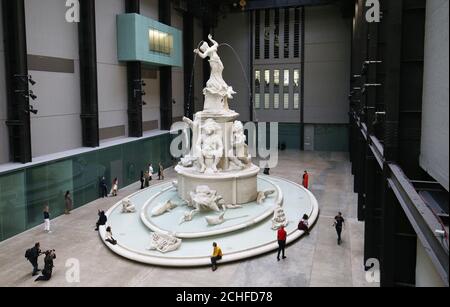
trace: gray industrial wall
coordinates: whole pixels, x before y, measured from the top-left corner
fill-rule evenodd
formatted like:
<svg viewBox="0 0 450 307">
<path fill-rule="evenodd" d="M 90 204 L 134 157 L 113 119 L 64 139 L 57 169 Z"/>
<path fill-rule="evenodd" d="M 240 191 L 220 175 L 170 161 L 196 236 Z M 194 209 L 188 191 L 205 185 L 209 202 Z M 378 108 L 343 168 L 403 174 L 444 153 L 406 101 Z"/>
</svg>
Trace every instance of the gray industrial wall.
<svg viewBox="0 0 450 307">
<path fill-rule="evenodd" d="M 427 7 L 425 49 L 424 84 L 422 126 L 421 156 L 420 161 L 422 167 L 449 191 L 449 75 L 449 2 L 446 0 L 427 0 Z"/>
<path fill-rule="evenodd" d="M 34 157 L 65 151 L 81 147 L 80 92 L 79 58 L 78 49 L 78 25 L 74 23 L 67 23 L 65 19 L 66 10 L 65 1 L 55 0 L 25 0 L 26 23 L 29 60 L 29 72 L 37 83 L 35 86 L 30 87 L 39 98 L 31 104 L 39 111 L 37 115 L 31 114 L 32 149 Z M 110 138 L 119 138 L 128 136 L 127 95 L 127 81 L 126 64 L 117 62 L 116 15 L 125 13 L 124 0 L 96 0 L 96 21 L 99 117 L 100 135 L 103 141 Z M 160 128 L 160 81 L 157 67 L 150 67 L 151 72 L 147 74 L 144 100 L 147 104 L 143 108 L 144 130 L 154 130 Z M 5 69 L 2 33 L 0 30 L 0 164 L 9 162 L 8 130 L 5 123 L 7 116 L 6 112 Z M 176 102 L 173 106 L 173 118 L 180 118 L 184 112 L 184 77 L 182 68 L 173 68 L 173 97 Z M 158 20 L 158 0 L 141 0 L 141 14 L 150 18 Z M 180 12 L 172 9 L 172 25 L 183 31 L 183 18 Z M 198 78 L 200 93 L 203 81 L 201 70 Z M 201 27 L 197 20 L 196 32 L 201 36 Z"/>
<path fill-rule="evenodd" d="M 304 73 L 305 91 L 304 95 L 305 105 L 304 115 L 305 125 L 305 149 L 321 151 L 348 151 L 348 117 L 349 105 L 348 100 L 350 76 L 351 30 L 351 20 L 342 18 L 340 9 L 336 6 L 321 6 L 319 7 L 305 7 L 305 69 Z M 251 61 L 249 15 L 242 13 L 235 13 L 227 16 L 223 19 L 219 20 L 218 27 L 214 29 L 216 39 L 221 43 L 228 43 L 236 50 L 244 66 L 245 73 L 251 81 L 253 76 L 249 76 Z M 238 93 L 230 105 L 241 115 L 240 119 L 247 122 L 250 118 L 248 86 L 241 68 L 233 52 L 226 47 L 222 47 L 219 52 L 225 67 L 224 78 Z M 291 110 L 269 110 L 259 109 L 255 120 L 262 122 L 279 122 L 279 142 L 289 148 L 300 148 L 300 142 L 300 114 Z"/>
<path fill-rule="evenodd" d="M 3 31 L 0 31 L 0 164 L 5 163 L 9 161 L 9 148 L 8 133 L 6 124 L 7 114 L 6 94 L 5 73 L 5 69 L 4 52 Z M 2 8 L 0 5 L 0 27 L 2 27 Z"/>
<path fill-rule="evenodd" d="M 305 34 L 305 115 L 304 113 L 305 123 L 316 124 L 347 124 L 349 107 L 348 97 L 349 91 L 348 85 L 350 81 L 351 27 L 351 23 L 349 19 L 343 19 L 339 8 L 334 6 L 325 6 L 321 7 L 306 7 Z"/>
<path fill-rule="evenodd" d="M 37 102 L 29 101 L 40 112 L 36 115 L 31 114 L 31 132 L 33 157 L 66 150 L 81 147 L 80 96 L 78 41 L 78 31 L 77 24 L 67 23 L 65 19 L 66 10 L 65 3 L 58 0 L 44 0 L 40 1 L 26 0 L 25 5 L 27 45 L 27 53 L 35 59 L 35 64 L 29 63 L 29 72 L 38 84 L 30 87 L 38 97 Z M 57 61 L 68 60 L 73 62 L 73 71 L 55 72 L 59 68 L 52 65 Z M 54 141 L 48 143 L 49 139 Z"/>
<path fill-rule="evenodd" d="M 214 29 L 215 39 L 220 43 L 226 43 L 232 46 L 235 50 L 239 57 L 239 60 L 230 48 L 226 46 L 220 47 L 219 54 L 224 63 L 225 69 L 223 75 L 225 80 L 237 93 L 229 103 L 230 107 L 240 114 L 240 121 L 250 121 L 249 90 L 249 83 L 252 79 L 250 72 L 250 59 L 251 55 L 250 40 L 250 19 L 248 13 L 234 13 L 220 19 L 218 27 Z M 239 62 L 240 60 L 243 65 L 243 70 Z"/>
</svg>

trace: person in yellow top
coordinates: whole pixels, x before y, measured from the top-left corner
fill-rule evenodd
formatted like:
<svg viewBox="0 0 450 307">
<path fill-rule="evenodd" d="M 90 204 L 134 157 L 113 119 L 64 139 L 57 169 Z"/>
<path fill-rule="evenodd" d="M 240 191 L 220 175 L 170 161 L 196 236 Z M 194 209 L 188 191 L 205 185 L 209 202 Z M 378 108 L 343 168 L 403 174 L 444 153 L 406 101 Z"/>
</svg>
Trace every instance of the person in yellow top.
<svg viewBox="0 0 450 307">
<path fill-rule="evenodd" d="M 213 245 L 213 254 L 211 258 L 212 267 L 212 271 L 216 271 L 217 269 L 217 261 L 221 260 L 223 255 L 221 248 L 214 242 Z"/>
</svg>

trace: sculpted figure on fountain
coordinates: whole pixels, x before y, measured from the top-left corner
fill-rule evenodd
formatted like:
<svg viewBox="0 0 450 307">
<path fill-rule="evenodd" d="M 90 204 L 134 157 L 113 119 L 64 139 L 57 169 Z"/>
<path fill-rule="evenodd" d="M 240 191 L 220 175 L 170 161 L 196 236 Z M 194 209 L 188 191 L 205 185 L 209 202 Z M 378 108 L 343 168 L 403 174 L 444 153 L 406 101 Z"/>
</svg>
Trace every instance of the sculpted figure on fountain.
<svg viewBox="0 0 450 307">
<path fill-rule="evenodd" d="M 222 131 L 220 126 L 212 119 L 207 119 L 202 127 L 202 132 L 201 136 L 197 141 L 197 151 L 199 154 L 198 160 L 200 168 L 200 173 L 210 172 L 217 173 L 218 171 L 217 167 L 223 155 L 224 148 L 222 138 Z"/>
<path fill-rule="evenodd" d="M 231 142 L 232 146 L 228 154 L 228 159 L 230 160 L 231 164 L 240 169 L 243 169 L 251 164 L 251 155 L 249 154 L 248 147 L 246 143 L 246 137 L 244 133 L 244 128 L 242 122 L 236 120 L 233 125 L 232 136 Z"/>
</svg>

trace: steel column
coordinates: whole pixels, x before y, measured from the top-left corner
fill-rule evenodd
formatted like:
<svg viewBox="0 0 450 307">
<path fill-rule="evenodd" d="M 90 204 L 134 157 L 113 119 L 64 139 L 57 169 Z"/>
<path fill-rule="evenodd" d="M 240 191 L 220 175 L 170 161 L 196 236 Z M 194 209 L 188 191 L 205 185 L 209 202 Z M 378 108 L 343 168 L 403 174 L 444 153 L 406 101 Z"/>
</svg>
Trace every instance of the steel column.
<svg viewBox="0 0 450 307">
<path fill-rule="evenodd" d="M 141 61 L 131 61 L 127 63 L 127 77 L 128 99 L 128 133 L 129 137 L 142 137 L 143 133 L 142 104 L 143 106 L 142 74 Z M 126 13 L 131 13 L 140 14 L 140 0 L 125 0 L 125 7 Z"/>
<path fill-rule="evenodd" d="M 24 0 L 2 0 L 3 27 L 5 56 L 5 69 L 7 108 L 8 118 L 6 123 L 8 127 L 9 135 L 10 160 L 13 162 L 27 163 L 32 161 L 30 121 L 29 103 L 28 92 L 29 94 L 28 75 L 27 52 L 26 29 Z"/>
<path fill-rule="evenodd" d="M 82 142 L 84 147 L 95 147 L 99 146 L 99 131 L 98 106 L 97 64 L 96 41 L 95 0 L 80 0 L 80 21 L 78 26 L 80 69 L 81 112 L 82 132 Z"/>
</svg>

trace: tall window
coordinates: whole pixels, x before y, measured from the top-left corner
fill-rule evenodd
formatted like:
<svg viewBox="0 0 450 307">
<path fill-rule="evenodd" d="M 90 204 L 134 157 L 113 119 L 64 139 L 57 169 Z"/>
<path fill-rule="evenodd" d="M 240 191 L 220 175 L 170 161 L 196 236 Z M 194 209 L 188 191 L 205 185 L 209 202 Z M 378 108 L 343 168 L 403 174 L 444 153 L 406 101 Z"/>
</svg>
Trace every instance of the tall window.
<svg viewBox="0 0 450 307">
<path fill-rule="evenodd" d="M 266 9 L 268 10 L 265 10 L 265 17 L 264 44 L 264 57 L 265 59 L 269 59 L 270 57 L 270 10 Z"/>
<path fill-rule="evenodd" d="M 269 109 L 270 107 L 270 70 L 265 70 L 264 73 L 265 86 L 264 87 L 264 107 L 265 109 Z"/>
<path fill-rule="evenodd" d="M 149 50 L 163 55 L 171 55 L 173 51 L 173 35 L 153 29 L 149 29 Z"/>
<path fill-rule="evenodd" d="M 254 34 L 255 40 L 255 59 L 260 59 L 260 33 L 261 29 L 260 16 L 260 11 L 255 11 L 255 36 Z"/>
<path fill-rule="evenodd" d="M 274 77 L 273 81 L 274 85 L 274 109 L 279 109 L 280 105 L 280 70 L 274 70 Z"/>
<path fill-rule="evenodd" d="M 254 38 L 253 42 L 255 47 L 253 62 L 254 94 L 253 92 L 254 109 L 259 109 L 259 112 L 269 115 L 271 110 L 279 110 L 276 112 L 285 115 L 289 112 L 299 113 L 297 112 L 302 109 L 303 95 L 303 64 L 302 62 L 304 49 L 302 45 L 304 41 L 304 32 L 303 28 L 304 8 L 299 7 L 266 9 L 255 11 L 253 20 Z"/>
<path fill-rule="evenodd" d="M 285 17 L 284 15 L 284 58 L 289 58 L 289 50 L 290 46 L 289 42 L 290 32 L 289 34 L 290 26 L 290 11 L 288 8 L 284 10 Z"/>
<path fill-rule="evenodd" d="M 294 32 L 294 58 L 299 58 L 300 52 L 300 10 L 299 8 L 295 8 L 295 13 Z"/>
<path fill-rule="evenodd" d="M 280 36 L 279 38 L 280 32 L 280 10 L 278 9 L 275 10 L 274 25 L 274 57 L 275 59 L 279 59 L 280 55 Z"/>
<path fill-rule="evenodd" d="M 255 108 L 258 109 L 261 107 L 261 72 L 258 70 L 256 70 L 255 73 L 255 78 L 254 82 L 255 90 L 255 98 L 254 102 L 255 104 Z"/>
<path fill-rule="evenodd" d="M 290 100 L 289 102 L 290 94 L 289 88 L 290 82 L 290 71 L 288 70 L 284 70 L 283 79 L 284 77 L 283 89 L 284 99 L 283 97 L 284 109 L 289 109 L 290 105 Z"/>
<path fill-rule="evenodd" d="M 295 69 L 294 72 L 294 109 L 299 109 L 300 101 L 300 71 L 299 69 Z"/>
</svg>

